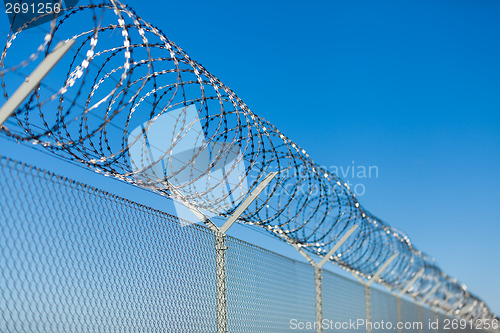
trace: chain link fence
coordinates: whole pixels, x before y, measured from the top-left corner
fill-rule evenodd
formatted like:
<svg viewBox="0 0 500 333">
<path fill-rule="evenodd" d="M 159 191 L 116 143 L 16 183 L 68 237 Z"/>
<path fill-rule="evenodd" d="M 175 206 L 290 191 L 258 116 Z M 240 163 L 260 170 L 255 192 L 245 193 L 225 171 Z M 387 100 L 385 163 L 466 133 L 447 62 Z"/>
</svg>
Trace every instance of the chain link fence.
<svg viewBox="0 0 500 333">
<path fill-rule="evenodd" d="M 1 203 L 0 242 L 0 332 L 184 332 L 199 333 L 220 332 L 222 327 L 229 332 L 316 332 L 322 329 L 313 327 L 315 320 L 315 282 L 313 266 L 280 255 L 229 236 L 221 244 L 211 230 L 204 226 L 193 224 L 182 226 L 176 217 L 103 191 L 7 158 L 0 158 Z M 345 328 L 337 325 L 367 319 L 365 287 L 356 281 L 322 270 L 323 319 L 328 325 L 322 331 L 367 332 L 367 327 Z M 371 287 L 370 310 L 372 322 L 423 322 L 423 327 L 399 330 L 406 332 L 453 332 L 449 330 L 429 329 L 428 323 L 438 317 L 443 323 L 445 316 L 406 300 L 399 301 L 390 294 Z M 218 302 L 216 283 L 225 282 L 226 304 Z M 217 262 L 216 253 L 221 245 L 226 249 L 224 261 Z M 217 264 L 224 267 L 224 279 L 216 278 Z M 390 329 L 373 327 L 373 332 L 398 332 L 397 328 Z M 218 315 L 218 307 L 224 307 L 226 318 Z"/>
</svg>

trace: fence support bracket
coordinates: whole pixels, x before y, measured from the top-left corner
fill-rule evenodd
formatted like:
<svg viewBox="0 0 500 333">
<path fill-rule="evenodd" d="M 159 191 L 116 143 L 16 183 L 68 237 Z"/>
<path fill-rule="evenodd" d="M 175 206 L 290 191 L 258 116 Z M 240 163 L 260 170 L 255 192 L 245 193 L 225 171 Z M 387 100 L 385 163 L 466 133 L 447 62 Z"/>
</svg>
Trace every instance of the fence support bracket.
<svg viewBox="0 0 500 333">
<path fill-rule="evenodd" d="M 75 40 L 60 41 L 54 48 L 25 80 L 20 86 L 1 108 L 0 111 L 0 126 L 2 126 L 7 119 L 12 115 L 21 104 L 40 83 L 43 79 L 64 56 L 73 45 Z"/>
<path fill-rule="evenodd" d="M 314 267 L 315 287 L 316 323 L 316 333 L 323 333 L 322 323 L 323 319 L 322 294 L 322 268 L 326 262 L 328 262 L 334 254 L 340 247 L 352 234 L 358 227 L 358 225 L 354 225 L 340 238 L 330 250 L 322 259 L 319 263 L 316 263 L 299 245 L 295 243 L 291 243 L 304 258 Z"/>
<path fill-rule="evenodd" d="M 354 276 L 364 285 L 365 289 L 365 313 L 367 325 L 366 328 L 366 333 L 372 333 L 371 314 L 371 291 L 370 287 L 372 283 L 379 280 L 380 276 L 387 267 L 395 260 L 398 255 L 397 253 L 394 253 L 377 271 L 369 280 L 365 282 L 360 278 L 355 275 Z"/>
<path fill-rule="evenodd" d="M 404 295 L 415 283 L 418 279 L 423 274 L 424 270 L 420 270 L 407 285 L 403 288 L 399 294 L 400 297 Z"/>
</svg>

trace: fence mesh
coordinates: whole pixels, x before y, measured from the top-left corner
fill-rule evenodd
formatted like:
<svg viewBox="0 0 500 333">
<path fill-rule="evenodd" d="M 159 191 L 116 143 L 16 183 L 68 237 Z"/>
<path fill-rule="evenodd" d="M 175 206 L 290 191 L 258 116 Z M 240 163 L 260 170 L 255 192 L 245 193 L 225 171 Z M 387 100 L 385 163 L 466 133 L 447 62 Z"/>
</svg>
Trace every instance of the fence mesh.
<svg viewBox="0 0 500 333">
<path fill-rule="evenodd" d="M 401 323 L 412 323 L 403 331 L 411 333 L 420 333 L 420 328 L 412 324 L 414 323 L 422 323 L 422 331 L 423 329 L 423 320 L 420 319 L 419 310 L 420 312 L 419 306 L 414 303 L 405 300 L 401 300 Z"/>
<path fill-rule="evenodd" d="M 228 312 L 229 332 L 290 332 L 290 319 L 299 322 L 315 322 L 314 270 L 310 265 L 287 258 L 251 245 L 234 238 L 228 237 L 226 244 L 228 248 L 227 256 Z M 312 332 L 314 330 L 304 330 Z"/>
<path fill-rule="evenodd" d="M 197 226 L 181 227 L 172 216 L 34 168 L 3 159 L 0 163 L 1 195 L 2 199 L 0 241 L 0 332 L 115 332 L 122 331 L 213 332 L 215 328 L 215 317 L 214 276 L 215 267 L 213 235 L 204 228 Z"/>
<path fill-rule="evenodd" d="M 423 307 L 422 310 L 422 314 L 423 332 L 426 333 L 434 333 L 437 331 L 432 329 L 431 329 L 429 325 L 430 322 L 435 320 L 435 313 L 430 310 L 430 309 Z"/>
<path fill-rule="evenodd" d="M 217 297 L 216 238 L 212 230 L 194 223 L 183 227 L 176 217 L 80 183 L 6 158 L 0 157 L 0 320 L 0 332 L 186 332 L 199 333 L 220 332 Z M 316 311 L 314 268 L 308 264 L 294 260 L 228 236 L 225 240 L 225 279 L 228 332 L 288 332 L 292 331 L 315 332 L 307 323 L 314 323 Z M 323 318 L 332 323 L 342 323 L 366 318 L 365 289 L 363 285 L 323 269 L 322 278 Z M 371 307 L 372 321 L 398 322 L 397 300 L 388 293 L 371 288 Z M 424 321 L 422 332 L 438 332 L 427 325 L 436 318 L 433 312 L 402 299 L 400 311 L 402 322 Z M 333 324 L 326 331 L 365 332 L 364 328 L 335 329 Z M 375 329 L 372 332 L 395 332 L 399 330 Z M 448 317 L 439 314 L 440 324 Z M 404 329 L 403 332 L 421 332 L 414 329 Z M 440 329 L 441 332 L 465 331 Z"/>
<path fill-rule="evenodd" d="M 365 318 L 365 304 L 364 287 L 356 282 L 337 275 L 323 269 L 323 317 L 336 323 L 347 323 L 351 321 L 356 321 Z M 365 330 L 350 328 L 348 332 L 365 332 Z"/>
</svg>

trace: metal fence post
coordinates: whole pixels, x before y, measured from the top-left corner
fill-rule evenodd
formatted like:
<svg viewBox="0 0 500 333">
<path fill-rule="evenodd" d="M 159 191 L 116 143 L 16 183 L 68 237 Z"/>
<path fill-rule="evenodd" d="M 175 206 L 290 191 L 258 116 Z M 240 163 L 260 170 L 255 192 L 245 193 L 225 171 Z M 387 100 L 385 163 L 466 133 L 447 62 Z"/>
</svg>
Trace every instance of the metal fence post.
<svg viewBox="0 0 500 333">
<path fill-rule="evenodd" d="M 417 272 L 410 282 L 396 295 L 394 296 L 398 299 L 397 300 L 398 322 L 402 322 L 402 312 L 401 306 L 402 306 L 401 302 L 401 298 L 415 283 L 418 279 L 424 272 L 424 270 L 420 270 L 422 271 Z M 421 307 L 419 307 L 419 320 L 422 324 L 423 326 L 422 318 Z M 398 329 L 398 331 L 400 333 L 402 332 L 402 328 Z M 423 328 L 419 329 L 422 333 Z"/>
<path fill-rule="evenodd" d="M 323 318 L 322 295 L 322 268 L 316 265 L 314 266 L 315 276 L 315 297 L 316 313 L 316 322 L 319 323 L 319 328 L 317 328 L 317 332 L 323 332 L 322 324 Z"/>
<path fill-rule="evenodd" d="M 356 224 L 347 231 L 322 259 L 318 264 L 305 252 L 302 249 L 299 245 L 289 240 L 287 240 L 291 245 L 295 247 L 300 254 L 314 267 L 315 285 L 315 307 L 316 329 L 316 333 L 322 333 L 323 331 L 322 323 L 323 319 L 323 308 L 322 277 L 322 268 L 325 263 L 329 261 L 334 254 L 340 247 L 352 234 L 358 227 Z"/>
<path fill-rule="evenodd" d="M 373 282 L 379 280 L 380 276 L 385 269 L 395 260 L 398 255 L 399 254 L 395 253 L 383 264 L 382 264 L 375 274 L 372 276 L 370 280 L 366 282 L 356 275 L 352 274 L 360 283 L 364 285 L 365 289 L 365 305 L 366 327 L 366 333 L 372 333 L 371 310 L 371 292 L 370 287 Z"/>
<path fill-rule="evenodd" d="M 227 333 L 227 321 L 226 286 L 226 281 L 225 252 L 227 248 L 225 245 L 225 235 L 220 232 L 215 232 L 215 239 L 216 261 L 216 287 L 217 309 L 217 333 Z"/>
<path fill-rule="evenodd" d="M 219 229 L 215 231 L 216 266 L 216 284 L 217 306 L 217 333 L 228 333 L 227 302 L 226 296 L 227 292 L 226 285 L 226 264 L 225 253 L 227 249 L 225 242 L 225 237 L 228 230 L 237 220 L 246 209 L 259 195 L 277 174 L 277 172 L 272 172 L 267 175 L 237 208 L 234 212 Z"/>
<path fill-rule="evenodd" d="M 423 309 L 422 305 L 418 305 L 419 320 L 422 325 L 420 328 L 420 333 L 423 333 L 423 329 L 424 325 L 423 320 Z"/>
<path fill-rule="evenodd" d="M 402 302 L 401 297 L 396 295 L 395 297 L 396 297 L 397 315 L 397 319 L 398 323 L 401 323 L 402 321 L 402 308 L 401 310 Z M 398 328 L 398 332 L 401 333 L 402 333 L 403 330 L 402 327 L 400 328 Z"/>
<path fill-rule="evenodd" d="M 279 172 L 272 172 L 267 175 L 264 178 L 239 206 L 220 228 L 218 227 L 195 206 L 185 199 L 182 194 L 173 187 L 171 190 L 179 201 L 183 204 L 206 225 L 214 232 L 216 259 L 216 292 L 217 314 L 217 333 L 228 333 L 227 301 L 226 274 L 226 261 L 225 256 L 227 248 L 225 244 L 226 231 L 234 224 L 246 209 L 259 195 L 277 174 Z"/>
<path fill-rule="evenodd" d="M 364 284 L 365 290 L 365 307 L 366 327 L 366 333 L 370 333 L 372 332 L 371 321 L 371 294 L 370 285 L 366 284 Z"/>
<path fill-rule="evenodd" d="M 439 283 L 437 283 L 420 301 L 419 303 L 420 307 L 420 311 L 418 312 L 422 313 L 422 307 L 425 302 L 437 291 L 441 284 Z M 437 313 L 433 310 L 432 311 L 435 316 L 435 320 L 438 319 Z M 436 332 L 439 332 L 439 328 L 438 330 L 439 324 L 437 328 L 436 327 Z M 421 316 L 423 316 L 422 314 Z"/>
</svg>

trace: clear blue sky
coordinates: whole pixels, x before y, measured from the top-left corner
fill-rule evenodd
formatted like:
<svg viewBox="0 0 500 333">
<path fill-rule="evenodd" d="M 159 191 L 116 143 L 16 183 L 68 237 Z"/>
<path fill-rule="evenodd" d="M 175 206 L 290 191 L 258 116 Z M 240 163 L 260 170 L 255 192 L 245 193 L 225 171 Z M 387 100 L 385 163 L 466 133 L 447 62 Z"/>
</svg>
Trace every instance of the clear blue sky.
<svg viewBox="0 0 500 333">
<path fill-rule="evenodd" d="M 139 15 L 159 27 L 191 56 L 235 91 L 254 112 L 270 121 L 302 147 L 321 166 L 377 166 L 379 176 L 366 179 L 353 178 L 351 182 L 363 184 L 366 192 L 359 198 L 366 208 L 390 224 L 406 232 L 417 247 L 435 257 L 444 271 L 465 283 L 496 312 L 500 315 L 500 241 L 500 219 L 498 215 L 500 189 L 500 1 L 429 0 L 399 1 L 313 1 L 305 2 L 283 1 L 126 1 Z M 38 162 L 51 166 L 49 160 Z"/>
</svg>

